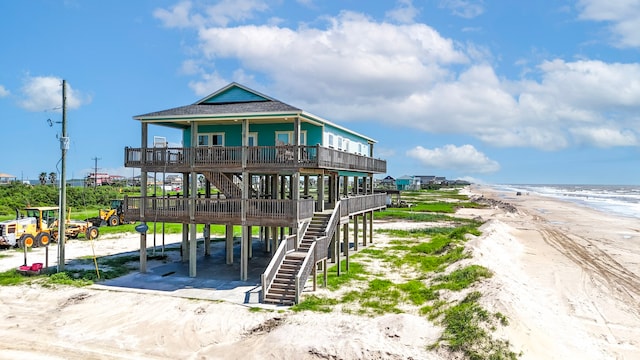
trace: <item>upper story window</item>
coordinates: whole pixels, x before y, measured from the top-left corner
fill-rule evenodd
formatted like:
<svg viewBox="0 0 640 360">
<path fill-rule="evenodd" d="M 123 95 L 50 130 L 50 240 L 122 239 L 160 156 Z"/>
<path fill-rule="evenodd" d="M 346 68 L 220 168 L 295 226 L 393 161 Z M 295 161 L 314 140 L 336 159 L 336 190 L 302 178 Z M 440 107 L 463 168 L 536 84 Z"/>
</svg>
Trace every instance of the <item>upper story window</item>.
<svg viewBox="0 0 640 360">
<path fill-rule="evenodd" d="M 212 133 L 210 134 L 198 134 L 197 138 L 198 144 L 198 146 L 224 146 L 224 133 Z"/>
<path fill-rule="evenodd" d="M 329 133 L 327 137 L 328 141 L 327 139 L 328 147 L 330 148 L 334 148 L 334 135 Z"/>
<path fill-rule="evenodd" d="M 294 132 L 292 131 L 279 131 L 277 132 L 276 133 L 276 145 L 291 145 L 293 144 Z M 304 130 L 300 132 L 300 140 L 299 144 L 302 145 L 306 145 L 306 130 Z"/>
</svg>

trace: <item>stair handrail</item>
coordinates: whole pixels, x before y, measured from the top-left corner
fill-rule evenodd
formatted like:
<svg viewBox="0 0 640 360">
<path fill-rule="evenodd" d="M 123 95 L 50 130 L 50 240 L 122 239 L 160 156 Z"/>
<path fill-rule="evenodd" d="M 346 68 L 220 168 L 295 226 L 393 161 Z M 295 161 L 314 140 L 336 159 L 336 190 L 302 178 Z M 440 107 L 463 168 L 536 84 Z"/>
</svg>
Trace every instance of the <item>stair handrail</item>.
<svg viewBox="0 0 640 360">
<path fill-rule="evenodd" d="M 308 279 L 309 275 L 310 275 L 312 270 L 315 265 L 315 261 L 311 261 L 311 259 L 315 259 L 315 248 L 316 244 L 314 241 L 311 245 L 295 278 L 295 303 L 298 304 L 299 302 L 300 295 L 304 289 L 304 285 Z"/>
<path fill-rule="evenodd" d="M 262 289 L 262 293 L 263 301 L 275 278 L 278 269 L 284 259 L 286 254 L 289 250 L 287 245 L 288 241 L 285 240 L 281 242 L 276 251 L 265 271 L 261 276 Z"/>
<path fill-rule="evenodd" d="M 303 239 L 310 224 L 312 219 L 308 219 L 308 220 L 302 222 L 299 232 L 301 234 L 297 239 L 295 248 L 297 249 L 300 245 Z"/>
<path fill-rule="evenodd" d="M 341 202 L 338 200 L 336 203 L 330 218 L 328 222 L 327 223 L 325 230 L 325 235 L 330 239 L 332 238 L 334 233 L 335 233 L 336 226 L 340 219 L 340 212 Z"/>
</svg>

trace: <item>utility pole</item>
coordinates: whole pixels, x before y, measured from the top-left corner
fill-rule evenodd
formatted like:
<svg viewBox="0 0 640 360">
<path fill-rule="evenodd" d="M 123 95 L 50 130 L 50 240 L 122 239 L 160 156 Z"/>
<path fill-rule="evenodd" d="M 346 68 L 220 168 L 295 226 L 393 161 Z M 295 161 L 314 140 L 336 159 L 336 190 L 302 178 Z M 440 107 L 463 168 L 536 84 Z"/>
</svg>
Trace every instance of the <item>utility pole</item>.
<svg viewBox="0 0 640 360">
<path fill-rule="evenodd" d="M 58 262 L 58 272 L 64 271 L 65 263 L 65 238 L 66 204 L 66 153 L 69 148 L 69 138 L 67 137 L 66 106 L 66 80 L 62 80 L 62 135 L 60 139 L 61 157 L 61 174 L 59 219 L 58 220 L 59 225 L 58 230 L 58 253 L 59 257 Z"/>
<path fill-rule="evenodd" d="M 101 160 L 101 158 L 95 157 L 91 159 L 94 160 L 95 165 L 94 166 L 94 190 L 96 189 L 97 185 L 97 173 L 98 169 L 97 164 L 98 160 Z"/>
</svg>

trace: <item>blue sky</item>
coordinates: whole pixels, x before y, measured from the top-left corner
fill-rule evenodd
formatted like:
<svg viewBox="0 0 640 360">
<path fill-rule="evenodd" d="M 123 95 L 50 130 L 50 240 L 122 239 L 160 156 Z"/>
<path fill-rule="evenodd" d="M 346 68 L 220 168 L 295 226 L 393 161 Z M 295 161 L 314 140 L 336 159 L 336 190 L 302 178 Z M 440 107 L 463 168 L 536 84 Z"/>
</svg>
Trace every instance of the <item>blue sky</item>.
<svg viewBox="0 0 640 360">
<path fill-rule="evenodd" d="M 388 160 L 388 175 L 436 175 L 488 183 L 638 184 L 640 177 L 640 0 L 551 0 L 533 1 L 426 0 L 373 1 L 363 0 L 233 0 L 211 1 L 124 0 L 92 1 L 87 0 L 0 1 L 0 120 L 4 126 L 0 172 L 35 180 L 41 172 L 59 171 L 61 80 L 68 80 L 68 134 L 71 140 L 66 176 L 83 178 L 93 169 L 97 157 L 99 171 L 130 176 L 134 171 L 123 167 L 124 147 L 140 147 L 140 125 L 131 116 L 189 104 L 234 81 L 376 139 L 376 155 Z M 152 126 L 150 135 L 166 136 L 170 143 L 180 146 L 180 134 Z"/>
</svg>

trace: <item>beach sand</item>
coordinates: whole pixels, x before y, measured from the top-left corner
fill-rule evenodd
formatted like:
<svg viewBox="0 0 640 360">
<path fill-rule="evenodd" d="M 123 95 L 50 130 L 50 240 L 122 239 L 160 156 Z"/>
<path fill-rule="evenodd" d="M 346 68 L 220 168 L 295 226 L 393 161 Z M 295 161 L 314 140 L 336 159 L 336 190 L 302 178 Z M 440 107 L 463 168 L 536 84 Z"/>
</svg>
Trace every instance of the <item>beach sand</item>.
<svg viewBox="0 0 640 360">
<path fill-rule="evenodd" d="M 439 337 L 441 328 L 414 314 L 391 314 L 378 317 L 366 317 L 335 312 L 327 314 L 307 312 L 295 313 L 277 308 L 249 311 L 250 306 L 228 301 L 211 301 L 157 291 L 114 290 L 104 286 L 81 288 L 23 285 L 0 287 L 0 359 L 34 358 L 47 359 L 389 359 L 443 359 L 451 357 L 446 352 L 425 350 Z M 483 219 L 482 235 L 469 240 L 468 246 L 474 257 L 471 261 L 491 269 L 495 275 L 477 285 L 483 306 L 508 316 L 509 325 L 498 330 L 497 336 L 509 339 L 515 352 L 522 352 L 522 359 L 640 359 L 640 225 L 638 219 L 622 218 L 598 212 L 569 203 L 531 195 L 499 194 L 487 187 L 471 186 L 468 193 L 496 199 L 488 209 L 460 209 L 458 216 Z M 133 251 L 138 247 L 137 234 L 94 242 L 97 256 Z M 90 242 L 70 241 L 67 246 L 67 258 L 92 255 Z M 0 272 L 21 265 L 22 254 L 4 250 L 0 259 Z M 377 228 L 404 228 L 411 223 L 376 223 Z M 42 261 L 42 249 L 35 249 L 28 262 Z M 388 240 L 385 235 L 375 234 L 375 246 Z M 180 241 L 178 236 L 169 236 L 167 243 Z M 56 255 L 52 250 L 49 264 L 54 266 Z M 502 203 L 515 205 L 515 212 L 508 206 Z"/>
</svg>

